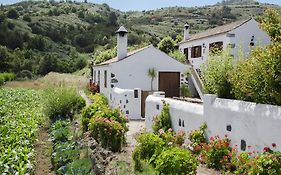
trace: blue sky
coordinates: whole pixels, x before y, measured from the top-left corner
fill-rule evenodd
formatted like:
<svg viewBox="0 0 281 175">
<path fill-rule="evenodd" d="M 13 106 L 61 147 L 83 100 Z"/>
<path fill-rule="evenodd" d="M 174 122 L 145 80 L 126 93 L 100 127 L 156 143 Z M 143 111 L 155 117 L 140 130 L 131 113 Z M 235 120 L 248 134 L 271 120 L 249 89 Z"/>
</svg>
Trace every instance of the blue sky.
<svg viewBox="0 0 281 175">
<path fill-rule="evenodd" d="M 106 3 L 112 7 L 123 11 L 136 10 L 147 10 L 161 8 L 161 7 L 178 6 L 190 7 L 195 6 L 211 5 L 222 0 L 88 0 L 88 2 L 101 3 Z M 259 2 L 276 4 L 281 5 L 281 0 L 259 0 Z M 20 2 L 22 0 L 0 0 L 0 3 L 7 4 L 11 4 L 16 2 Z M 76 0 L 79 1 L 83 1 L 81 0 Z"/>
</svg>

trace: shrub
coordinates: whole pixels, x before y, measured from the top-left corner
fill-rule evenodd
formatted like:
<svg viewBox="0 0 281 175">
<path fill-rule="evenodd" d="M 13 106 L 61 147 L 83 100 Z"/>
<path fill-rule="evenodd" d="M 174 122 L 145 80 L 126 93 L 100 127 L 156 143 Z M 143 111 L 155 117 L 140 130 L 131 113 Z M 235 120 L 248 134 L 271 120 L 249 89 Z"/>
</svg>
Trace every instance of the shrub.
<svg viewBox="0 0 281 175">
<path fill-rule="evenodd" d="M 166 131 L 170 128 L 172 128 L 171 119 L 169 109 L 169 104 L 167 104 L 164 100 L 163 102 L 163 108 L 160 115 L 155 117 L 154 125 L 153 126 L 153 131 L 156 133 L 158 133 L 159 130 L 162 129 L 165 131 Z"/>
<path fill-rule="evenodd" d="M 157 158 L 155 163 L 156 165 L 155 169 L 156 169 L 157 174 L 173 175 L 174 174 L 183 175 L 190 174 L 195 175 L 197 170 L 198 162 L 192 155 L 188 150 L 182 149 L 175 147 L 174 148 L 168 149 L 162 152 Z"/>
<path fill-rule="evenodd" d="M 107 148 L 114 152 L 122 151 L 121 150 L 122 146 L 125 142 L 126 141 L 125 134 L 126 131 L 120 123 L 112 119 L 110 119 L 99 117 L 95 117 L 91 119 L 90 120 L 89 129 L 91 132 L 94 139 L 99 143 L 100 143 L 103 148 Z"/>
<path fill-rule="evenodd" d="M 82 109 L 85 105 L 85 100 L 79 95 L 75 89 L 63 87 L 60 87 L 55 89 L 53 88 L 45 89 L 44 92 L 45 101 L 44 102 L 44 111 L 46 115 L 50 117 L 50 119 L 54 120 L 60 118 L 68 118 L 72 119 L 74 114 Z"/>
<path fill-rule="evenodd" d="M 31 22 L 31 17 L 28 15 L 24 15 L 23 18 L 23 20 L 27 22 Z"/>
<path fill-rule="evenodd" d="M 0 85 L 2 85 L 6 82 L 8 81 L 12 81 L 15 77 L 15 74 L 13 73 L 0 73 Z"/>
<path fill-rule="evenodd" d="M 230 80 L 231 72 L 233 69 L 233 59 L 231 56 L 229 51 L 224 51 L 226 52 L 216 52 L 214 53 L 209 55 L 208 59 L 202 68 L 204 87 L 204 89 L 207 93 L 216 94 L 220 97 L 225 98 L 233 98 L 232 94 L 231 93 L 231 85 Z"/>
<path fill-rule="evenodd" d="M 107 98 L 103 95 L 96 93 L 98 94 L 96 94 L 89 97 L 93 100 L 93 104 L 84 109 L 82 113 L 82 120 L 83 130 L 86 131 L 88 130 L 89 120 L 92 118 L 100 117 L 114 120 L 120 123 L 122 126 L 126 131 L 128 130 L 126 125 L 127 121 L 128 120 L 124 117 L 119 109 L 111 109 L 109 108 Z"/>
<path fill-rule="evenodd" d="M 250 166 L 249 164 L 250 169 L 248 173 L 249 174 L 264 174 L 273 175 L 277 175 L 281 174 L 281 152 L 274 152 L 272 153 L 266 152 L 259 156 L 256 156 L 253 160 L 253 162 Z"/>
<path fill-rule="evenodd" d="M 281 152 L 277 151 L 278 152 L 275 152 L 268 147 L 264 147 L 264 153 L 254 156 L 256 157 L 251 157 L 252 153 L 243 152 L 238 156 L 233 156 L 233 163 L 236 167 L 235 174 L 248 174 L 252 175 L 256 174 L 273 175 L 277 174 L 276 175 L 281 173 Z"/>
<path fill-rule="evenodd" d="M 162 129 L 160 129 L 158 135 L 159 133 L 160 139 L 161 137 L 166 144 L 166 146 L 182 146 L 185 140 L 185 132 L 183 130 L 179 130 L 177 133 L 173 132 L 171 128 L 166 132 Z"/>
<path fill-rule="evenodd" d="M 279 77 L 281 76 L 280 66 L 281 62 L 281 44 L 273 44 L 264 48 L 257 48 L 253 51 L 251 53 L 248 59 L 246 61 L 241 60 L 235 69 L 232 76 L 230 80 L 233 85 L 233 93 L 236 99 L 256 102 L 261 103 L 277 105 L 281 105 L 281 100 L 280 85 L 281 81 Z"/>
<path fill-rule="evenodd" d="M 181 52 L 177 50 L 174 51 L 169 53 L 169 56 L 175 59 L 180 62 L 185 64 L 186 62 L 186 56 Z"/>
<path fill-rule="evenodd" d="M 104 109 L 108 108 L 108 103 L 106 97 L 104 95 L 96 93 L 95 95 L 91 95 L 90 97 L 93 101 L 93 104 L 92 104 L 84 109 L 82 113 L 82 123 L 83 131 L 87 131 L 88 129 L 89 122 L 90 118 L 94 116 L 96 112 L 106 110 Z"/>
<path fill-rule="evenodd" d="M 136 139 L 138 143 L 133 153 L 133 159 L 135 164 L 134 169 L 137 171 L 142 171 L 143 169 L 141 161 L 144 160 L 150 161 L 150 163 L 154 163 L 154 161 L 157 156 L 162 150 L 165 145 L 165 143 L 162 138 L 159 137 L 161 136 L 151 133 L 143 133 L 138 136 L 137 137 Z M 151 160 L 152 156 L 154 158 Z"/>
<path fill-rule="evenodd" d="M 230 156 L 232 151 L 232 149 L 230 146 L 230 140 L 227 138 L 221 139 L 217 136 L 215 137 L 211 137 L 210 142 L 209 144 L 203 144 L 203 151 L 202 155 L 208 167 L 217 169 L 218 170 L 224 169 L 226 165 L 230 161 L 232 157 Z"/>
<path fill-rule="evenodd" d="M 175 49 L 175 42 L 172 38 L 168 36 L 168 37 L 163 38 L 159 43 L 158 46 L 159 49 L 164 52 L 168 54 L 174 51 Z"/>
<path fill-rule="evenodd" d="M 207 124 L 205 123 L 197 130 L 192 131 L 189 135 L 188 138 L 191 143 L 192 144 L 190 144 L 193 149 L 194 153 L 198 154 L 199 153 L 201 152 L 202 148 L 202 143 L 207 143 L 206 137 L 205 134 L 205 129 L 207 128 Z"/>
<path fill-rule="evenodd" d="M 180 86 L 180 93 L 182 97 L 191 97 L 191 93 L 189 89 L 188 85 L 184 84 Z"/>
<path fill-rule="evenodd" d="M 7 16 L 8 18 L 13 19 L 17 19 L 19 16 L 19 14 L 17 10 L 16 9 L 12 9 L 8 11 Z"/>
</svg>

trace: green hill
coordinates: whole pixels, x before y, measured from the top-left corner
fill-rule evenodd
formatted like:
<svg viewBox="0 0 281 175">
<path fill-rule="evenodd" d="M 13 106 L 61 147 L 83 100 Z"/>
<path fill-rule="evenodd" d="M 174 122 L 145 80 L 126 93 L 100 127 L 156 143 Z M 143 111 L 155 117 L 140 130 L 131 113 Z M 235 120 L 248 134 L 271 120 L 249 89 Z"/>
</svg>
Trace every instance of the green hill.
<svg viewBox="0 0 281 175">
<path fill-rule="evenodd" d="M 137 12 L 123 12 L 111 8 L 106 4 L 79 3 L 67 2 L 28 1 L 6 6 L 1 5 L 0 10 L 0 72 L 15 72 L 18 77 L 32 77 L 46 74 L 51 71 L 64 72 L 74 72 L 86 66 L 95 51 L 112 48 L 116 45 L 115 32 L 119 25 L 123 24 L 130 31 L 129 36 L 129 45 L 140 45 L 143 43 L 151 43 L 155 45 L 165 36 L 169 35 L 174 38 L 178 35 L 182 33 L 182 29 L 185 22 L 190 24 L 192 33 L 196 32 L 244 18 L 252 17 L 256 17 L 262 14 L 265 9 L 269 7 L 280 8 L 279 6 L 266 4 L 260 4 L 252 0 L 229 0 L 212 6 L 196 7 L 189 8 L 183 7 L 179 7 L 163 8 L 156 10 Z"/>
</svg>

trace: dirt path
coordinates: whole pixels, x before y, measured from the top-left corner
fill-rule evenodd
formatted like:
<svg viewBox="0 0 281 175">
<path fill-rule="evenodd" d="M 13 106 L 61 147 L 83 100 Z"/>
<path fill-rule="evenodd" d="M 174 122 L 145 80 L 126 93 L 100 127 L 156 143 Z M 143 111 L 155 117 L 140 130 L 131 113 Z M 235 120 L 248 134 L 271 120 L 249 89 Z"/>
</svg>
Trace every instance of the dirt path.
<svg viewBox="0 0 281 175">
<path fill-rule="evenodd" d="M 36 160 L 35 175 L 55 175 L 55 173 L 52 169 L 51 157 L 52 151 L 52 142 L 47 139 L 49 139 L 48 132 L 49 125 L 49 121 L 47 121 L 45 125 L 40 128 L 38 135 L 38 140 L 36 143 L 35 148 L 36 156 Z"/>
<path fill-rule="evenodd" d="M 86 106 L 88 106 L 92 104 L 92 100 L 86 95 L 84 91 L 79 91 L 80 96 L 86 101 Z"/>
<path fill-rule="evenodd" d="M 134 174 L 133 165 L 132 155 L 134 148 L 136 144 L 135 136 L 142 130 L 145 129 L 145 121 L 142 120 L 136 121 L 133 120 L 128 123 L 129 131 L 128 131 L 126 136 L 127 140 L 127 144 L 125 148 L 124 146 L 122 153 L 117 153 L 115 154 L 116 158 L 108 165 L 105 175 L 119 175 L 120 173 L 124 175 L 130 175 Z M 207 168 L 203 165 L 200 165 L 197 170 L 197 175 L 220 175 L 221 173 Z M 79 94 L 85 99 L 86 103 L 87 106 L 91 104 L 92 104 L 92 102 L 83 91 L 79 91 Z"/>
</svg>

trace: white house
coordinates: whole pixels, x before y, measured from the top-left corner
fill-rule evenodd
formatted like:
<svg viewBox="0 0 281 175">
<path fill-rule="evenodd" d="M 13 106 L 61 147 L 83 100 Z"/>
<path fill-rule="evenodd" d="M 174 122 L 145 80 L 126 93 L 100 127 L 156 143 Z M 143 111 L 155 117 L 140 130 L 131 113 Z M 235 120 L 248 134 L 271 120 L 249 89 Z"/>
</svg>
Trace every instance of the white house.
<svg viewBox="0 0 281 175">
<path fill-rule="evenodd" d="M 116 33 L 117 35 L 117 57 L 111 59 L 100 64 L 93 66 L 93 81 L 97 83 L 100 88 L 100 92 L 104 94 L 109 100 L 111 106 L 116 107 L 120 107 L 123 112 L 129 115 L 131 119 L 138 119 L 145 116 L 145 100 L 150 91 L 160 91 L 165 92 L 167 98 L 168 97 L 179 96 L 179 89 L 182 83 L 187 83 L 186 77 L 184 77 L 184 73 L 188 68 L 188 66 L 179 62 L 151 45 L 131 52 L 127 53 L 127 31 L 122 25 Z M 156 76 L 152 82 L 150 77 L 148 75 L 148 70 L 152 68 L 156 69 Z M 151 81 L 152 85 L 153 89 L 151 89 Z"/>
<path fill-rule="evenodd" d="M 229 47 L 231 49 L 230 51 L 234 58 L 238 56 L 239 49 L 243 49 L 242 50 L 245 56 L 249 53 L 252 47 L 257 45 L 262 46 L 266 45 L 270 43 L 270 39 L 268 35 L 264 31 L 260 29 L 259 23 L 255 19 L 249 18 L 251 19 L 237 21 L 232 23 L 221 26 L 211 29 L 207 30 L 203 32 L 192 35 L 189 34 L 190 27 L 187 23 L 184 27 L 184 39 L 182 42 L 178 43 L 179 49 L 182 52 L 186 55 L 187 63 L 191 64 L 194 69 L 200 69 L 202 63 L 207 60 L 209 52 L 213 48 L 222 49 L 224 50 Z"/>
</svg>

